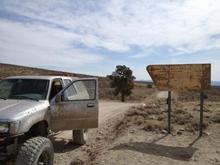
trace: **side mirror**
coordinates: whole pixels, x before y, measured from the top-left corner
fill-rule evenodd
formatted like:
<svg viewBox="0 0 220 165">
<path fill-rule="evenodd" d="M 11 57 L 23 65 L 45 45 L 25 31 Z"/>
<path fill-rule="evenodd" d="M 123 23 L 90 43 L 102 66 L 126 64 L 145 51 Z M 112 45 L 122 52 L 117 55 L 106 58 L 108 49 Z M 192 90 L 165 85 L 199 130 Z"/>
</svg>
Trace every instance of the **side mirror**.
<svg viewBox="0 0 220 165">
<path fill-rule="evenodd" d="M 61 95 L 57 95 L 55 99 L 55 102 L 61 102 L 62 98 L 61 100 Z"/>
</svg>

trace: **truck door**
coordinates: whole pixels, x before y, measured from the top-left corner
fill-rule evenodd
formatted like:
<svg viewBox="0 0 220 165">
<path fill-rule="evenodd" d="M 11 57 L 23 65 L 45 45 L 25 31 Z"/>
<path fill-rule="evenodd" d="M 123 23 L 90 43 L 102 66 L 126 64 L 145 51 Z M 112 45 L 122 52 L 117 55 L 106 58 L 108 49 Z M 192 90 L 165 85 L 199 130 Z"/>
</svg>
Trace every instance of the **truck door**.
<svg viewBox="0 0 220 165">
<path fill-rule="evenodd" d="M 98 126 L 98 84 L 97 79 L 80 79 L 74 81 L 68 85 L 52 99 L 50 108 L 51 112 L 51 129 L 54 131 L 67 130 L 80 129 L 93 128 L 97 128 Z"/>
</svg>

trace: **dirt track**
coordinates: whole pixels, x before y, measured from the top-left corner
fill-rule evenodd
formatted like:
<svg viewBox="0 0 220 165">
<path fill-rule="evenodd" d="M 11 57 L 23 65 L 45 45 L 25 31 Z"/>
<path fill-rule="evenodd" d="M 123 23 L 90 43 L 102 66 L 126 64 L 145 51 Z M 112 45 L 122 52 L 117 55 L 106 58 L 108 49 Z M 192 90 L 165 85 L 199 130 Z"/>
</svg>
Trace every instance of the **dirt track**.
<svg viewBox="0 0 220 165">
<path fill-rule="evenodd" d="M 77 153 L 76 149 L 80 147 L 75 145 L 71 143 L 71 131 L 62 131 L 64 132 L 60 132 L 53 137 L 52 136 L 53 145 L 54 143 L 55 157 L 55 164 L 70 164 L 72 160 L 72 155 L 77 154 L 76 151 Z M 100 101 L 99 104 L 99 116 L 100 122 L 99 120 L 99 125 L 101 125 L 106 121 L 109 119 L 116 117 L 118 115 L 122 114 L 127 111 L 130 107 L 137 105 L 140 105 L 140 103 L 124 103 L 113 101 Z M 98 129 L 92 129 L 92 132 L 94 132 Z"/>
<path fill-rule="evenodd" d="M 99 104 L 100 111 L 99 111 L 100 113 L 99 114 L 100 124 L 105 121 L 120 114 L 121 113 L 123 113 L 131 107 L 136 105 L 140 105 L 140 103 L 125 103 L 109 101 L 101 101 Z"/>
<path fill-rule="evenodd" d="M 143 165 L 161 164 L 166 165 L 170 164 L 174 165 L 178 164 L 183 165 L 220 165 L 220 140 L 220 124 L 220 102 L 205 102 L 204 122 L 207 128 L 205 130 L 202 138 L 198 138 L 197 124 L 198 110 L 198 102 L 193 102 L 175 103 L 173 106 L 172 127 L 172 134 L 168 135 L 163 132 L 166 126 L 166 120 L 167 114 L 164 110 L 167 106 L 164 99 L 161 103 L 161 100 L 147 99 L 143 105 L 132 108 L 127 112 L 126 110 L 130 107 L 137 104 L 130 103 L 110 102 L 102 101 L 100 104 L 100 125 L 98 129 L 92 129 L 88 132 L 90 137 L 87 144 L 82 146 L 75 146 L 71 141 L 71 132 L 63 132 L 57 135 L 54 140 L 55 156 L 55 165 L 106 165 L 119 164 L 123 165 L 127 164 L 140 165 L 145 164 Z"/>
<path fill-rule="evenodd" d="M 125 103 L 114 101 L 100 101 L 99 104 L 99 125 L 106 121 L 107 120 L 112 118 L 122 113 L 123 113 L 131 107 L 136 105 L 140 105 L 140 103 Z M 60 133 L 55 136 L 56 138 L 67 139 L 71 139 L 71 131 L 64 131 L 62 132 L 58 132 Z"/>
</svg>

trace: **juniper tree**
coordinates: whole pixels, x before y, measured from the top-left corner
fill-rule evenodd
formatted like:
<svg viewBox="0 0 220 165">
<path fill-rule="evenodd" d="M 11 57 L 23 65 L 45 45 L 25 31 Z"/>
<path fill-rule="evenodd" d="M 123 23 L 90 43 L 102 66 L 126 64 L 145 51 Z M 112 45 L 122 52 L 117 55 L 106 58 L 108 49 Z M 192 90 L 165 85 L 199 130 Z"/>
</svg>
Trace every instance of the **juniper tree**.
<svg viewBox="0 0 220 165">
<path fill-rule="evenodd" d="M 134 81 L 135 77 L 131 74 L 133 73 L 131 69 L 130 68 L 125 66 L 126 65 L 117 65 L 115 71 L 110 75 L 107 76 L 111 79 L 111 83 L 110 84 L 112 88 L 115 88 L 114 93 L 115 96 L 119 95 L 120 93 L 121 97 L 121 101 L 123 102 L 125 101 L 125 97 L 129 96 L 132 92 L 132 90 L 134 87 Z"/>
</svg>

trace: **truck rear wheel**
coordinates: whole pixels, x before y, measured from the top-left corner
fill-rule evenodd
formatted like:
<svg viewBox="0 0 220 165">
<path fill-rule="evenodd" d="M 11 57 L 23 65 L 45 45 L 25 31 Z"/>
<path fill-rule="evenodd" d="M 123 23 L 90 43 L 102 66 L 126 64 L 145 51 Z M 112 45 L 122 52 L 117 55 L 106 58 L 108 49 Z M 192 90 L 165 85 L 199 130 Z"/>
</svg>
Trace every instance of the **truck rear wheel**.
<svg viewBox="0 0 220 165">
<path fill-rule="evenodd" d="M 83 129 L 79 130 L 73 130 L 73 142 L 76 144 L 82 145 L 86 143 L 88 139 L 88 129 Z"/>
<path fill-rule="evenodd" d="M 53 147 L 51 142 L 48 138 L 40 137 L 36 137 L 28 140 L 21 146 L 17 156 L 16 163 L 16 165 L 53 165 L 54 153 Z"/>
</svg>

